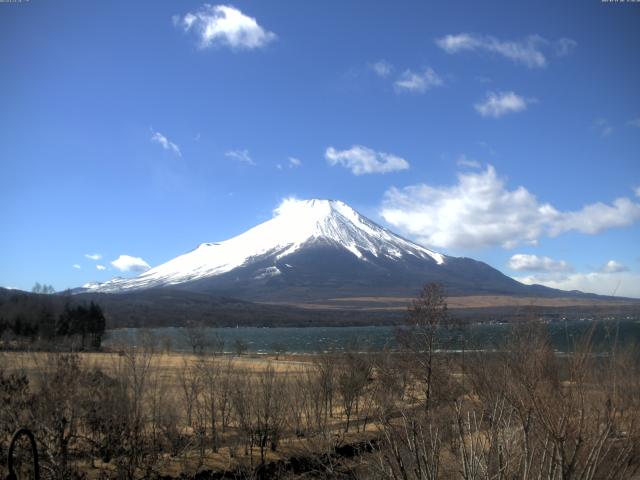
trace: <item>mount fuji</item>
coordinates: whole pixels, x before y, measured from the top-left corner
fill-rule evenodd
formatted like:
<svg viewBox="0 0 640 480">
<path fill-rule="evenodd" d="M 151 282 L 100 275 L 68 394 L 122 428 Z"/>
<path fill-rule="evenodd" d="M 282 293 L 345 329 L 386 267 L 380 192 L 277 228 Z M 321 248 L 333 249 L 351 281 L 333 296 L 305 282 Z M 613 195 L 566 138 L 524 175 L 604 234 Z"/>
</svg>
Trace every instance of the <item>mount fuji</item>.
<svg viewBox="0 0 640 480">
<path fill-rule="evenodd" d="M 136 277 L 127 279 L 118 278 L 102 283 L 88 283 L 75 293 L 123 293 L 154 289 L 167 289 L 212 294 L 259 302 L 317 301 L 344 297 L 413 296 L 423 283 L 435 281 L 443 284 L 449 295 L 489 295 L 560 296 L 568 293 L 539 286 L 528 286 L 518 282 L 486 264 L 472 259 L 448 256 L 431 250 L 399 236 L 362 215 L 343 202 L 332 200 L 302 200 L 288 199 L 274 213 L 274 217 L 229 240 L 215 243 L 203 243 L 193 250 L 147 271 Z"/>
</svg>

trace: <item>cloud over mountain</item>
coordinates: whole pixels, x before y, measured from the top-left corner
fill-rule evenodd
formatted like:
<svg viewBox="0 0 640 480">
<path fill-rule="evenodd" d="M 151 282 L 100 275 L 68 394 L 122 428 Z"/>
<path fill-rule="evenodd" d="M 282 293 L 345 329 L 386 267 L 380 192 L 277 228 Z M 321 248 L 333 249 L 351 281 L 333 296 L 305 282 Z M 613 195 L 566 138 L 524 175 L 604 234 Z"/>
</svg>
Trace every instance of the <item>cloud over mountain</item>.
<svg viewBox="0 0 640 480">
<path fill-rule="evenodd" d="M 614 260 L 610 260 L 599 270 L 603 273 L 617 273 L 622 272 L 629 271 L 628 267 Z"/>
<path fill-rule="evenodd" d="M 387 222 L 429 247 L 450 248 L 478 248 L 494 246 L 512 248 L 520 244 L 535 245 L 541 237 L 553 237 L 569 231 L 575 231 L 587 234 L 595 234 L 607 229 L 628 226 L 640 220 L 640 204 L 626 197 L 617 198 L 610 205 L 599 202 L 587 205 L 577 211 L 560 211 L 550 204 L 541 202 L 522 185 L 510 191 L 503 179 L 498 176 L 493 166 L 488 166 L 485 171 L 459 173 L 457 183 L 449 186 L 434 186 L 422 183 L 401 188 L 392 187 L 385 194 L 380 214 Z"/>
<path fill-rule="evenodd" d="M 533 254 L 515 254 L 509 259 L 508 266 L 513 270 L 519 271 L 542 272 L 566 272 L 574 270 L 566 261 L 560 260 L 554 260 L 545 256 L 541 257 Z"/>
<path fill-rule="evenodd" d="M 113 267 L 123 272 L 143 272 L 149 269 L 150 267 L 146 261 L 139 257 L 135 257 L 127 255 L 120 255 L 116 260 L 110 262 Z"/>
<path fill-rule="evenodd" d="M 640 298 L 640 275 L 633 272 L 618 272 L 614 273 L 592 272 L 585 273 L 573 273 L 566 275 L 553 275 L 549 276 L 539 275 L 532 275 L 520 277 L 513 277 L 517 280 L 525 284 L 538 284 L 553 288 L 571 291 L 576 290 L 604 295 L 613 295 L 636 298 Z"/>
</svg>

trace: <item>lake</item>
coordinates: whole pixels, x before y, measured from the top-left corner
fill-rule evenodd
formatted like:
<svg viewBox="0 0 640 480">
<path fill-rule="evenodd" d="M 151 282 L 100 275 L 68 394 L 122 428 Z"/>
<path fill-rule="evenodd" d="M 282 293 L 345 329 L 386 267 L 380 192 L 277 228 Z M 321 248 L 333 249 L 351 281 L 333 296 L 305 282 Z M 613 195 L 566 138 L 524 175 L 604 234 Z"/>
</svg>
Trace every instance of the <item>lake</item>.
<svg viewBox="0 0 640 480">
<path fill-rule="evenodd" d="M 247 345 L 249 353 L 268 353 L 273 351 L 275 345 L 281 345 L 287 352 L 300 354 L 353 349 L 359 351 L 380 350 L 386 347 L 393 349 L 396 345 L 395 338 L 396 327 L 384 326 L 361 326 L 357 327 L 289 327 L 267 328 L 246 327 L 234 328 L 203 328 L 199 333 L 208 339 L 221 338 L 224 342 L 224 351 L 230 353 L 235 351 L 235 345 L 239 341 Z M 507 324 L 472 324 L 464 330 L 443 331 L 440 336 L 447 341 L 448 348 L 455 350 L 466 349 L 497 349 L 506 340 L 512 327 Z M 186 329 L 175 327 L 167 327 L 144 330 L 129 328 L 110 330 L 103 344 L 108 347 L 115 347 L 119 345 L 135 345 L 144 341 L 144 337 L 150 337 L 160 345 L 169 345 L 173 351 L 187 351 L 191 350 Z M 600 347 L 612 345 L 615 340 L 621 345 L 640 343 L 640 320 L 630 319 L 613 321 L 599 321 L 595 323 L 594 343 Z M 545 324 L 555 349 L 561 352 L 570 351 L 577 340 L 594 325 L 593 321 L 565 321 Z"/>
</svg>

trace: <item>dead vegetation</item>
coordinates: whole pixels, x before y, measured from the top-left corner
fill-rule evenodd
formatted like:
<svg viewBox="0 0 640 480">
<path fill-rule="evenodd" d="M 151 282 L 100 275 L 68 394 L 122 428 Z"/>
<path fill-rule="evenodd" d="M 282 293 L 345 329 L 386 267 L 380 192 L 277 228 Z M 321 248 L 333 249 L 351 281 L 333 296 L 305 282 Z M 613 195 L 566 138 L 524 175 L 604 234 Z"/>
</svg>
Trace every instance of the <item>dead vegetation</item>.
<svg viewBox="0 0 640 480">
<path fill-rule="evenodd" d="M 178 355 L 160 352 L 152 338 L 114 354 L 34 353 L 0 353 L 0 457 L 6 458 L 10 434 L 23 425 L 35 432 L 45 478 L 196 478 L 260 478 L 491 479 L 636 479 L 640 468 L 640 364 L 637 350 L 618 348 L 613 340 L 607 350 L 594 351 L 590 335 L 576 342 L 572 353 L 560 355 L 553 351 L 545 329 L 534 321 L 518 326 L 500 351 L 444 354 L 435 331 L 450 327 L 440 289 L 429 287 L 412 305 L 402 351 L 365 353 L 355 351 L 306 357 L 304 361 L 257 359 L 203 353 Z"/>
</svg>

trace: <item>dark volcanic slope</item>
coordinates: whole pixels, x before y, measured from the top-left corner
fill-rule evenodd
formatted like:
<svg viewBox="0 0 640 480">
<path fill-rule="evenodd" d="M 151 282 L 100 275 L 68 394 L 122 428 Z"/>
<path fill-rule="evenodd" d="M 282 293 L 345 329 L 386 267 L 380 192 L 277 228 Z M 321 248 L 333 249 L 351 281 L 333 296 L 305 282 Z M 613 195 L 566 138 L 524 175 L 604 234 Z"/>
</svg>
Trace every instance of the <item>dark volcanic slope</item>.
<svg viewBox="0 0 640 480">
<path fill-rule="evenodd" d="M 177 285 L 172 288 L 188 291 L 216 293 L 254 301 L 296 301 L 307 302 L 339 297 L 370 296 L 413 296 L 425 282 L 441 282 L 449 295 L 492 294 L 531 296 L 567 296 L 569 293 L 543 287 L 527 286 L 520 283 L 482 262 L 467 258 L 447 257 L 445 263 L 438 265 L 431 261 L 411 256 L 399 260 L 365 254 L 362 260 L 339 246 L 326 242 L 315 242 L 280 260 L 267 256 L 223 274 Z M 282 273 L 275 276 L 260 275 L 265 269 L 274 266 Z"/>
</svg>

